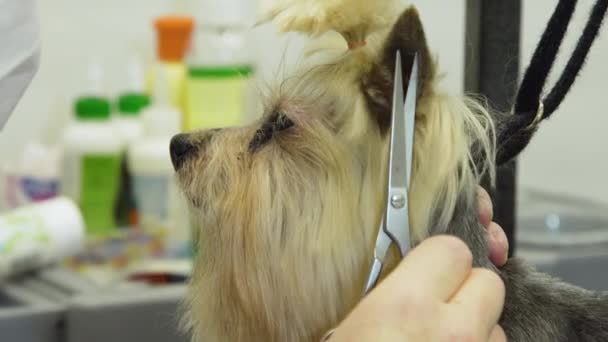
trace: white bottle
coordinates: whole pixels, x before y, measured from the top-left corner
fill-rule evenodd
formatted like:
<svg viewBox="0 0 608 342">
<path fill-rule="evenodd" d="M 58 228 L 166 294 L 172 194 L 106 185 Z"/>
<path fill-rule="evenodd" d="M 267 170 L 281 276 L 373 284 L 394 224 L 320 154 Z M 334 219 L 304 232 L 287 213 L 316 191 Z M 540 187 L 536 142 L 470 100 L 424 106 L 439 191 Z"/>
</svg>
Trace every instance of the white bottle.
<svg viewBox="0 0 608 342">
<path fill-rule="evenodd" d="M 137 210 L 136 205 L 132 191 L 131 180 L 132 176 L 130 171 L 127 166 L 126 153 L 128 146 L 142 137 L 143 132 L 143 128 L 140 115 L 142 110 L 149 105 L 150 100 L 144 91 L 144 73 L 142 64 L 138 57 L 133 53 L 127 65 L 126 72 L 126 78 L 118 98 L 117 105 L 117 112 L 113 119 L 117 131 L 124 143 L 121 164 L 121 172 L 120 193 L 115 213 L 118 226 L 123 227 L 132 227 L 137 225 Z"/>
<path fill-rule="evenodd" d="M 98 236 L 110 234 L 115 231 L 116 225 L 114 212 L 120 184 L 120 164 L 123 147 L 121 136 L 117 133 L 111 119 L 110 103 L 105 97 L 91 96 L 78 99 L 75 106 L 75 119 L 69 124 L 64 133 L 63 142 L 63 174 L 61 185 L 63 194 L 72 199 L 80 206 L 89 234 Z"/>
<path fill-rule="evenodd" d="M 82 216 L 78 208 L 74 202 L 64 197 L 59 197 L 54 199 L 23 207 L 0 216 L 0 282 L 24 272 L 33 271 L 79 253 L 84 245 L 85 228 Z"/>
<path fill-rule="evenodd" d="M 7 162 L 3 165 L 0 180 L 0 189 L 2 189 L 2 208 L 5 210 L 12 210 L 27 205 L 47 200 L 55 197 L 59 195 L 60 175 L 60 163 L 59 152 L 56 148 L 37 142 L 29 142 L 17 162 Z"/>
<path fill-rule="evenodd" d="M 117 114 L 113 119 L 117 129 L 122 136 L 123 140 L 126 144 L 130 144 L 141 137 L 143 128 L 140 118 L 140 113 L 145 107 L 149 105 L 149 97 L 145 94 L 144 83 L 144 73 L 142 65 L 138 58 L 134 55 L 130 59 L 127 65 L 125 85 L 121 91 L 117 103 Z"/>
<path fill-rule="evenodd" d="M 143 135 L 141 139 L 131 144 L 128 150 L 128 166 L 132 174 L 133 191 L 142 228 L 148 230 L 160 230 L 166 232 L 166 246 L 171 256 L 184 256 L 189 246 L 190 234 L 182 198 L 176 187 L 175 178 L 169 152 L 170 141 L 174 135 L 180 132 L 181 124 L 181 114 L 175 107 L 170 104 L 170 99 L 164 76 L 161 72 L 156 81 L 156 87 L 152 101 L 152 105 L 142 112 Z"/>
</svg>

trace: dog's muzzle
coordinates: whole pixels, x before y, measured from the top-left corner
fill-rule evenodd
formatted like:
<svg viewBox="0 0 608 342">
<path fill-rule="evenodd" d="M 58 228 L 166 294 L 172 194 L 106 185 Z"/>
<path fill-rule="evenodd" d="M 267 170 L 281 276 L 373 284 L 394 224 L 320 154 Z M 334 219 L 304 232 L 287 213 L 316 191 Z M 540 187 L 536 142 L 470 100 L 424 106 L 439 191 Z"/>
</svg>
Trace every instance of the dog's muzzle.
<svg viewBox="0 0 608 342">
<path fill-rule="evenodd" d="M 170 153 L 173 166 L 177 172 L 183 165 L 185 161 L 195 153 L 197 149 L 195 145 L 190 141 L 188 134 L 180 134 L 173 137 L 170 144 Z"/>
</svg>

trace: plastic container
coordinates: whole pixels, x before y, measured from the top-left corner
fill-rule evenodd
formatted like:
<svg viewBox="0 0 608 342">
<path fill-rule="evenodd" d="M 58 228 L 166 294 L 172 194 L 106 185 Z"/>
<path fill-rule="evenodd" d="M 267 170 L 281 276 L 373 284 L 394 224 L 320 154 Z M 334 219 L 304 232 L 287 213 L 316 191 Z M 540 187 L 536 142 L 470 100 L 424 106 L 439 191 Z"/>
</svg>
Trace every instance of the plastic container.
<svg viewBox="0 0 608 342">
<path fill-rule="evenodd" d="M 115 127 L 125 145 L 124 146 L 121 159 L 121 170 L 120 193 L 116 210 L 116 216 L 117 224 L 122 227 L 131 227 L 137 224 L 138 217 L 136 205 L 131 190 L 131 180 L 132 176 L 127 164 L 126 151 L 128 145 L 133 142 L 138 140 L 143 134 L 143 130 L 140 117 L 140 113 L 150 102 L 149 97 L 145 94 L 133 91 L 124 93 L 119 97 L 118 104 L 118 113 L 114 119 Z"/>
<path fill-rule="evenodd" d="M 142 134 L 142 130 L 143 130 L 140 118 L 140 114 L 143 109 L 149 105 L 150 101 L 149 97 L 143 93 L 131 92 L 127 93 L 124 93 L 119 97 L 117 105 L 118 112 L 114 119 L 115 125 L 118 132 L 127 144 L 137 140 Z"/>
<path fill-rule="evenodd" d="M 145 83 L 145 78 L 141 61 L 136 56 L 132 56 L 127 64 L 126 73 L 127 78 L 118 98 L 116 104 L 117 114 L 114 118 L 116 126 L 123 139 L 127 144 L 138 139 L 142 133 L 142 127 L 140 117 L 141 111 L 150 104 L 150 97 L 146 94 Z"/>
<path fill-rule="evenodd" d="M 4 157 L 0 159 L 0 212 L 11 210 L 30 204 L 36 203 L 54 198 L 60 194 L 61 164 L 61 149 L 59 145 L 69 115 L 62 97 L 56 97 L 49 107 L 49 114 L 44 123 L 45 129 L 31 141 L 27 143 L 23 150 L 19 150 L 15 159 Z"/>
<path fill-rule="evenodd" d="M 170 141 L 174 135 L 180 132 L 181 120 L 181 113 L 169 102 L 169 95 L 166 82 L 161 78 L 157 79 L 152 106 L 142 112 L 143 137 L 129 146 L 128 155 L 128 166 L 132 173 L 132 179 L 133 191 L 138 210 L 140 226 L 145 230 L 154 231 L 161 230 L 166 232 L 166 246 L 170 255 L 177 256 L 184 256 L 188 251 L 190 239 L 186 208 L 177 188 L 169 152 Z"/>
<path fill-rule="evenodd" d="M 126 155 L 126 149 L 129 144 L 139 139 L 142 135 L 142 127 L 140 115 L 141 111 L 150 104 L 149 96 L 145 92 L 145 80 L 142 63 L 134 53 L 127 64 L 126 74 L 127 78 L 116 104 L 118 114 L 114 116 L 114 121 L 117 132 L 121 135 L 121 139 L 125 142 L 121 163 L 121 172 L 120 193 L 116 209 L 116 221 L 119 226 L 127 228 L 137 225 L 138 217 L 136 205 L 131 189 L 131 173 L 127 166 Z"/>
<path fill-rule="evenodd" d="M 116 230 L 115 207 L 119 191 L 121 156 L 123 149 L 123 142 L 111 120 L 110 101 L 103 97 L 90 96 L 77 99 L 75 106 L 76 119 L 65 129 L 63 144 L 63 164 L 62 193 L 75 201 L 80 207 L 86 223 L 88 233 L 94 236 L 110 234 Z"/>
<path fill-rule="evenodd" d="M 54 199 L 23 207 L 0 216 L 0 281 L 55 263 L 80 252 L 84 244 L 85 228 L 83 218 L 80 211 L 74 202 L 64 197 L 59 197 Z"/>
<path fill-rule="evenodd" d="M 36 203 L 53 198 L 59 195 L 60 185 L 60 160 L 59 151 L 55 148 L 45 146 L 40 143 L 34 142 L 27 144 L 18 161 L 14 163 L 7 162 L 2 168 L 0 189 L 2 189 L 2 210 L 10 210 L 34 203 Z"/>
<path fill-rule="evenodd" d="M 250 2 L 232 0 L 220 2 L 208 0 L 201 3 L 199 23 L 194 34 L 193 47 L 188 59 L 188 75 L 186 83 L 186 100 L 185 123 L 184 129 L 188 131 L 197 129 L 236 126 L 244 124 L 249 118 L 253 110 L 251 93 L 254 68 L 248 53 L 247 40 L 247 18 L 252 12 L 244 11 Z"/>
<path fill-rule="evenodd" d="M 184 61 L 186 55 L 190 47 L 191 37 L 194 26 L 194 22 L 193 18 L 186 16 L 164 16 L 156 19 L 154 25 L 157 35 L 157 55 L 158 61 L 149 70 L 147 76 L 147 93 L 151 95 L 154 91 L 158 73 L 163 73 L 168 85 L 170 104 L 176 108 L 182 113 L 184 109 L 184 97 L 186 73 L 186 68 Z"/>
<path fill-rule="evenodd" d="M 129 151 L 129 167 L 133 174 L 133 186 L 141 224 L 148 227 L 164 227 L 168 218 L 168 202 L 170 181 L 173 172 L 170 161 L 167 164 L 166 149 L 170 140 L 159 137 L 148 137 L 132 145 Z"/>
</svg>

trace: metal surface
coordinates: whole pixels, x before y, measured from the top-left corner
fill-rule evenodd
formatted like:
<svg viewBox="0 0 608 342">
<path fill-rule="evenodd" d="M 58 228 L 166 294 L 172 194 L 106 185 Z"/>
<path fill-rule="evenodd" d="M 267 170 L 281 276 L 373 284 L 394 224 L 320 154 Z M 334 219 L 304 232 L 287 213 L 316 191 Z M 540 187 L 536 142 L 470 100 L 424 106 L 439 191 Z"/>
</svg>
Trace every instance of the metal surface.
<svg viewBox="0 0 608 342">
<path fill-rule="evenodd" d="M 401 57 L 397 53 L 395 84 L 390 146 L 388 184 L 389 188 L 385 216 L 385 221 L 383 227 L 386 233 L 396 245 L 402 258 L 410 247 L 409 228 L 409 205 L 408 195 L 410 183 L 413 143 L 413 136 L 410 132 L 415 123 L 418 71 L 418 60 L 416 55 L 413 63 L 405 101 L 403 99 L 403 87 Z M 398 199 L 394 204 L 404 204 L 397 206 L 393 205 L 393 198 Z"/>
<path fill-rule="evenodd" d="M 0 288 L 0 341 L 39 342 L 91 342 L 104 341 L 128 342 L 135 341 L 158 342 L 164 341 L 187 342 L 191 339 L 188 333 L 179 330 L 180 306 L 186 292 L 186 284 L 159 286 L 134 285 L 104 288 L 89 284 L 77 275 L 61 269 L 50 269 L 40 273 L 14 280 Z"/>
<path fill-rule="evenodd" d="M 0 341 L 39 342 L 64 342 L 65 326 L 65 306 L 55 303 L 33 291 L 11 284 L 3 284 L 0 290 Z"/>
<path fill-rule="evenodd" d="M 391 123 L 391 131 L 388 164 L 388 185 L 386 208 L 379 230 L 374 252 L 374 260 L 366 286 L 365 293 L 369 292 L 376 284 L 381 274 L 385 258 L 392 243 L 398 248 L 401 257 L 405 256 L 411 246 L 409 220 L 409 202 L 408 197 L 412 164 L 415 121 L 419 65 L 417 54 L 414 59 L 407 89 L 407 95 L 404 101 L 403 77 L 400 53 L 397 52 L 394 82 L 393 109 Z"/>
</svg>

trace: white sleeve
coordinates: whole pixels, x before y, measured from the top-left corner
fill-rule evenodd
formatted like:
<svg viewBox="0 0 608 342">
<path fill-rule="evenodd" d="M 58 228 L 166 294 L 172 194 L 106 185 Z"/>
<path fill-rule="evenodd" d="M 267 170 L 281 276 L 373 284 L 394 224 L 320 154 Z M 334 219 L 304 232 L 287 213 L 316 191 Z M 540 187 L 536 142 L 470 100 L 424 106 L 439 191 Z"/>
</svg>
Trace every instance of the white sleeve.
<svg viewBox="0 0 608 342">
<path fill-rule="evenodd" d="M 36 11 L 35 0 L 0 0 L 0 129 L 3 128 L 8 118 L 30 83 L 38 68 L 40 52 L 40 46 L 39 25 Z"/>
</svg>

